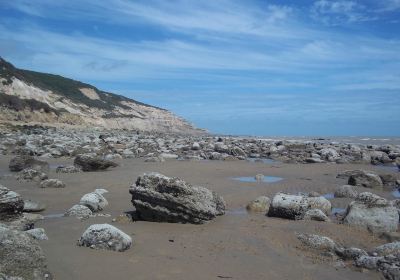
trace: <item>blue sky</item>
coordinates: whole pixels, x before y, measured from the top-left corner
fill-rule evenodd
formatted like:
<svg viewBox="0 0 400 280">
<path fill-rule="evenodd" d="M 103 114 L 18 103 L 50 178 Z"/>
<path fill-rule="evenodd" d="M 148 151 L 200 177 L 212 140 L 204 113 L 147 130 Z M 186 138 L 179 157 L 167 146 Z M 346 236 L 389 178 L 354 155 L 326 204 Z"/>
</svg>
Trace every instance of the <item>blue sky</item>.
<svg viewBox="0 0 400 280">
<path fill-rule="evenodd" d="M 199 126 L 216 133 L 262 135 L 400 135 L 400 0 L 286 0 L 244 0 L 240 1 L 230 0 L 163 0 L 130 1 L 126 0 L 88 0 L 84 1 L 58 0 L 0 0 L 0 55 L 20 68 L 59 74 L 93 84 L 101 89 L 121 94 L 143 102 L 169 109 Z"/>
</svg>

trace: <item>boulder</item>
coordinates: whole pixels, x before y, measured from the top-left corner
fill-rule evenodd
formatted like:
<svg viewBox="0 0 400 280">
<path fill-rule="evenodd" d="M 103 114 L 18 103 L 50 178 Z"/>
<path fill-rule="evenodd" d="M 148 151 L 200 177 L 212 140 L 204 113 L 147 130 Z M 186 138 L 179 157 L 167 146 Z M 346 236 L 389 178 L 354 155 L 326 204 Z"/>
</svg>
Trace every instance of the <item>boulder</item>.
<svg viewBox="0 0 400 280">
<path fill-rule="evenodd" d="M 247 210 L 253 212 L 258 212 L 267 213 L 269 209 L 270 205 L 270 201 L 271 202 L 269 198 L 265 196 L 260 196 L 248 204 L 246 207 Z"/>
<path fill-rule="evenodd" d="M 113 226 L 108 224 L 94 224 L 89 227 L 82 235 L 78 242 L 78 246 L 82 246 L 89 247 L 93 249 L 97 249 L 110 250 L 122 252 L 130 248 L 132 244 L 132 240 L 130 236 Z"/>
<path fill-rule="evenodd" d="M 78 167 L 71 165 L 67 166 L 58 166 L 56 169 L 56 173 L 76 173 L 81 172 L 81 169 Z"/>
<path fill-rule="evenodd" d="M 358 248 L 350 247 L 348 248 L 336 247 L 335 252 L 338 256 L 345 260 L 355 260 L 362 256 L 368 256 L 367 252 L 364 250 Z"/>
<path fill-rule="evenodd" d="M 5 187 L 1 185 L 0 186 L 0 220 L 4 220 L 6 221 L 15 219 L 21 216 L 24 206 L 24 202 L 21 196 L 17 193 L 12 191 Z"/>
<path fill-rule="evenodd" d="M 37 181 L 41 181 L 47 179 L 49 179 L 48 178 L 47 174 L 38 170 L 29 168 L 25 168 L 27 169 L 23 169 L 17 177 L 18 181 L 19 180 L 31 181 L 29 180 Z"/>
<path fill-rule="evenodd" d="M 343 222 L 346 224 L 354 225 L 365 228 L 374 233 L 392 232 L 397 230 L 399 215 L 397 209 L 390 204 L 387 200 L 371 193 L 365 192 L 359 194 L 355 201 L 351 202 L 348 207 Z"/>
<path fill-rule="evenodd" d="M 379 246 L 375 248 L 372 252 L 378 256 L 386 256 L 392 254 L 399 254 L 400 252 L 400 242 L 393 242 L 391 243 L 387 243 Z"/>
<path fill-rule="evenodd" d="M 383 257 L 370 256 L 366 255 L 363 255 L 358 258 L 354 261 L 355 266 L 368 269 L 377 269 L 378 267 L 378 261 L 383 259 Z"/>
<path fill-rule="evenodd" d="M 80 155 L 76 157 L 74 161 L 74 165 L 82 169 L 82 171 L 88 172 L 89 171 L 96 171 L 108 169 L 110 167 L 114 167 L 118 166 L 118 164 L 114 162 L 97 157 L 93 157 L 88 155 Z"/>
<path fill-rule="evenodd" d="M 80 204 L 83 205 L 87 206 L 91 211 L 95 212 L 102 211 L 107 205 L 108 207 L 108 202 L 103 195 L 99 192 L 94 192 L 86 194 L 80 199 Z"/>
<path fill-rule="evenodd" d="M 46 205 L 43 203 L 38 202 L 30 200 L 24 200 L 24 204 L 23 209 L 24 212 L 40 212 L 46 209 Z"/>
<path fill-rule="evenodd" d="M 34 238 L 34 239 L 39 240 L 48 240 L 48 238 L 46 234 L 44 229 L 42 228 L 35 228 L 33 229 L 28 230 L 25 232 Z"/>
<path fill-rule="evenodd" d="M 36 160 L 34 157 L 27 155 L 20 155 L 15 157 L 10 160 L 9 167 L 10 171 L 14 172 L 18 172 L 24 170 L 22 169 L 31 168 L 39 170 L 48 169 L 49 167 L 48 163 L 43 161 Z"/>
<path fill-rule="evenodd" d="M 327 253 L 332 253 L 335 251 L 336 243 L 331 239 L 327 237 L 311 234 L 307 234 L 297 233 L 296 235 L 303 245 L 311 249 Z"/>
<path fill-rule="evenodd" d="M 311 209 L 307 211 L 306 211 L 303 217 L 303 220 L 307 220 L 322 221 L 329 222 L 330 220 L 328 216 L 319 209 Z"/>
<path fill-rule="evenodd" d="M 359 172 L 356 172 L 349 177 L 348 182 L 349 185 L 365 187 L 366 188 L 378 189 L 382 189 L 383 185 L 383 183 L 379 175 L 375 174 L 374 173 L 361 170 L 357 171 Z"/>
<path fill-rule="evenodd" d="M 269 209 L 268 216 L 274 217 L 278 217 L 290 219 L 302 219 L 307 211 L 311 209 L 320 209 L 325 215 L 329 215 L 331 210 L 331 204 L 326 198 L 322 197 L 310 197 L 299 195 L 294 195 L 282 193 L 279 193 L 274 196 Z"/>
<path fill-rule="evenodd" d="M 45 257 L 42 250 L 36 240 L 33 239 L 30 235 L 25 232 L 10 229 L 0 225 L 0 265 L 1 273 L 11 277 L 20 277 L 27 280 L 34 280 L 53 279 L 47 268 L 46 258 Z"/>
<path fill-rule="evenodd" d="M 88 207 L 84 205 L 75 205 L 65 212 L 64 216 L 73 216 L 82 219 L 86 219 L 92 216 L 92 212 L 89 207 Z"/>
<path fill-rule="evenodd" d="M 46 180 L 45 180 L 40 183 L 40 187 L 43 188 L 64 188 L 66 185 L 61 180 L 57 179 L 48 179 Z"/>
<path fill-rule="evenodd" d="M 193 186 L 178 178 L 170 178 L 158 173 L 150 173 L 139 176 L 134 186 L 131 186 L 130 191 L 132 198 L 132 202 L 140 219 L 153 221 L 166 222 L 172 222 L 200 224 L 215 218 L 216 216 L 225 214 L 225 202 L 218 194 L 203 187 L 199 186 Z"/>
<path fill-rule="evenodd" d="M 354 186 L 348 185 L 344 185 L 336 188 L 334 193 L 334 197 L 345 198 L 353 198 L 357 197 L 358 193 Z"/>
</svg>

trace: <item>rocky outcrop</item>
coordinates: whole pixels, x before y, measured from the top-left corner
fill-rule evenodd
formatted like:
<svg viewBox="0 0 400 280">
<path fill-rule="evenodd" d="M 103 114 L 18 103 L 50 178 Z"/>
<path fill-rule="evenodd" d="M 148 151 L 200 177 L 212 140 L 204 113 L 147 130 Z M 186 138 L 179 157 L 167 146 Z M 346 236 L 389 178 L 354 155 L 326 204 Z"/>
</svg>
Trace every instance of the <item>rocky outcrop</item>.
<svg viewBox="0 0 400 280">
<path fill-rule="evenodd" d="M 130 248 L 132 244 L 132 240 L 131 237 L 112 225 L 106 224 L 94 224 L 89 227 L 82 235 L 78 242 L 78 246 L 82 246 L 89 247 L 93 249 L 97 249 L 110 250 L 122 252 Z"/>
<path fill-rule="evenodd" d="M 89 171 L 96 171 L 105 170 L 109 168 L 110 167 L 114 167 L 118 166 L 116 163 L 108 160 L 102 159 L 98 157 L 94 157 L 86 155 L 80 155 L 76 157 L 74 161 L 74 165 L 82 169 L 82 171 L 88 172 Z"/>
<path fill-rule="evenodd" d="M 5 187 L 1 185 L 0 186 L 0 220 L 3 221 L 7 221 L 15 219 L 21 216 L 24 206 L 24 202 L 21 196 L 17 193 L 12 191 Z"/>
<path fill-rule="evenodd" d="M 279 193 L 274 196 L 269 209 L 268 216 L 275 217 L 285 218 L 290 219 L 302 219 L 307 211 L 311 209 L 318 209 L 322 211 L 325 215 L 329 215 L 331 210 L 331 204 L 328 200 L 323 197 L 310 197 L 299 195 L 294 195 L 282 193 Z"/>
<path fill-rule="evenodd" d="M 200 224 L 213 219 L 219 215 L 223 215 L 225 211 L 225 202 L 218 194 L 203 187 L 199 186 L 193 186 L 178 178 L 170 178 L 158 173 L 149 173 L 138 177 L 137 181 L 129 190 L 132 196 L 132 202 L 136 209 L 139 219 L 162 222 L 171 222 Z"/>
<path fill-rule="evenodd" d="M 42 250 L 36 241 L 27 233 L 15 230 L 12 230 L 4 226 L 0 225 L 0 265 L 1 273 L 14 277 L 20 277 L 27 280 L 29 279 L 34 280 L 53 279 L 47 268 L 46 258 L 45 257 Z"/>
<path fill-rule="evenodd" d="M 398 210 L 390 204 L 387 200 L 369 192 L 365 192 L 358 195 L 355 201 L 351 202 L 348 207 L 343 223 L 353 225 L 365 228 L 372 232 L 376 233 L 393 232 L 397 230 L 399 219 Z"/>
</svg>

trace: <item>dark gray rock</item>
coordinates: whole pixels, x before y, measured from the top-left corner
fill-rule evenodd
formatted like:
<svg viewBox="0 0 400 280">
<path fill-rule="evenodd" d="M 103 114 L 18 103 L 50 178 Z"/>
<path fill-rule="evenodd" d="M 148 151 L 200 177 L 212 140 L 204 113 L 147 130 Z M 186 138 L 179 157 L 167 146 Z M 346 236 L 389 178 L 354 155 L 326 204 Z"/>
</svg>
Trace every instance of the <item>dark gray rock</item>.
<svg viewBox="0 0 400 280">
<path fill-rule="evenodd" d="M 119 165 L 118 164 L 114 162 L 97 157 L 93 157 L 86 155 L 80 155 L 76 157 L 74 161 L 74 165 L 82 169 L 82 171 L 88 172 L 89 171 L 94 171 L 105 170 L 111 167 L 115 167 Z"/>
<path fill-rule="evenodd" d="M 140 219 L 161 222 L 171 222 L 200 224 L 213 219 L 219 215 L 223 215 L 225 211 L 225 202 L 219 195 L 203 187 L 197 186 L 193 186 L 178 178 L 170 178 L 158 173 L 149 173 L 139 177 L 138 178 L 135 185 L 131 186 L 130 191 L 132 198 L 132 202 Z"/>
<path fill-rule="evenodd" d="M 49 168 L 49 166 L 47 162 L 37 160 L 33 157 L 28 155 L 20 155 L 15 157 L 10 160 L 9 167 L 10 171 L 14 172 L 18 172 L 24 170 L 22 169 L 30 168 L 40 170 L 44 170 Z"/>
<path fill-rule="evenodd" d="M 21 216 L 24 206 L 24 202 L 21 196 L 17 193 L 12 191 L 5 187 L 1 185 L 0 186 L 0 220 L 7 221 L 15 219 Z"/>
</svg>

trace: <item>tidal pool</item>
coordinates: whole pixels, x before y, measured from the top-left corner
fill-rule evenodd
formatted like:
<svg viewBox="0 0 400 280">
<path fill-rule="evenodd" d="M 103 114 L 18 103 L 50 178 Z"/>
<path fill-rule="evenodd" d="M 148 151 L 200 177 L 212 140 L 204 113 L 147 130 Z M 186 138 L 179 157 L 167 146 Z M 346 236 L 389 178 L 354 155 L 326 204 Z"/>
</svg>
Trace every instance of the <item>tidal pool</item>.
<svg viewBox="0 0 400 280">
<path fill-rule="evenodd" d="M 257 180 L 254 176 L 252 177 L 235 177 L 231 179 L 239 181 L 244 182 L 262 183 L 272 183 L 277 182 L 282 180 L 284 179 L 280 177 L 270 176 L 264 176 L 262 180 Z"/>
</svg>

